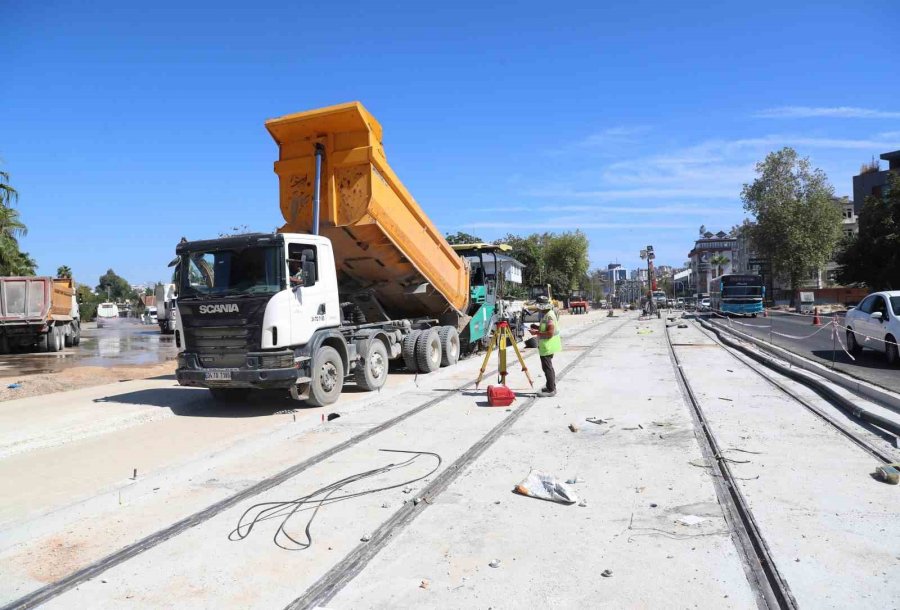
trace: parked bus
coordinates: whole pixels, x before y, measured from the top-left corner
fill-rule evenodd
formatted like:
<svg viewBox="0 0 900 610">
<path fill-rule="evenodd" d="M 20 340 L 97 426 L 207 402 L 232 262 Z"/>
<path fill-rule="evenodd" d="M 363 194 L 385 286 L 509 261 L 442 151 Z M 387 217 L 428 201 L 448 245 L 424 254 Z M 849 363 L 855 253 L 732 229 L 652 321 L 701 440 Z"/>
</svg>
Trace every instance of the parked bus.
<svg viewBox="0 0 900 610">
<path fill-rule="evenodd" d="M 765 289 L 761 276 L 757 275 L 731 274 L 726 274 L 715 279 L 711 286 L 711 309 L 716 312 L 727 315 L 748 315 L 754 317 L 764 310 Z"/>
</svg>

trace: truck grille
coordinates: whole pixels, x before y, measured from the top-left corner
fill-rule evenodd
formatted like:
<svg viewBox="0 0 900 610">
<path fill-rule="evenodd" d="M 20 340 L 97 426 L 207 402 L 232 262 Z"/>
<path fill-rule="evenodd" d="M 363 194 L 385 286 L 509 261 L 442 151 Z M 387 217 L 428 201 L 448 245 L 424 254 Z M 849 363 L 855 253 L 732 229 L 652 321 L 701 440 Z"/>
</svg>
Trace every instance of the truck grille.
<svg viewBox="0 0 900 610">
<path fill-rule="evenodd" d="M 208 368 L 236 368 L 245 366 L 247 352 L 258 349 L 259 343 L 259 328 L 252 326 L 204 326 L 204 327 L 185 328 L 186 350 L 197 354 L 201 366 Z"/>
</svg>

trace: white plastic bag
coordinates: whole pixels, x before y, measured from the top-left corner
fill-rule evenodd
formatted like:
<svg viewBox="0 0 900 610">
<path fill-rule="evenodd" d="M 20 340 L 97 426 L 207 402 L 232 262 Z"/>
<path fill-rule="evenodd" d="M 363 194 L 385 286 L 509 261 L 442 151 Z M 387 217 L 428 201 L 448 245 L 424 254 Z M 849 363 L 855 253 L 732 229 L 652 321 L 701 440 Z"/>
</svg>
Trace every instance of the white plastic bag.
<svg viewBox="0 0 900 610">
<path fill-rule="evenodd" d="M 573 489 L 556 477 L 536 470 L 531 470 L 527 477 L 515 487 L 515 492 L 523 495 L 564 504 L 574 504 L 578 502 L 578 498 Z"/>
</svg>

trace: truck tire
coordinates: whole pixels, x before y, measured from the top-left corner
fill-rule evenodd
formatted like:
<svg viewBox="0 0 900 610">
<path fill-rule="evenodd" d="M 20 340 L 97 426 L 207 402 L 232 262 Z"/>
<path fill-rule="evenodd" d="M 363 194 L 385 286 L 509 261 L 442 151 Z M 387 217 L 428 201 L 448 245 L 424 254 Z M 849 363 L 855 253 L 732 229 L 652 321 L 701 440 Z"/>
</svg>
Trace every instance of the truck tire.
<svg viewBox="0 0 900 610">
<path fill-rule="evenodd" d="M 49 344 L 50 332 L 46 333 L 39 334 L 36 344 L 37 351 L 42 352 L 49 352 Z"/>
<path fill-rule="evenodd" d="M 431 328 L 422 332 L 416 340 L 416 362 L 419 372 L 424 373 L 430 373 L 439 369 L 441 365 L 442 353 L 440 336 L 437 328 Z"/>
<path fill-rule="evenodd" d="M 241 402 L 247 399 L 250 390 L 246 388 L 209 388 L 209 391 L 212 397 L 216 402 L 231 403 Z"/>
<path fill-rule="evenodd" d="M 62 346 L 61 328 L 57 326 L 53 326 L 47 334 L 48 347 L 46 351 L 53 352 L 59 352 Z"/>
<path fill-rule="evenodd" d="M 406 369 L 412 373 L 418 372 L 418 369 L 416 357 L 416 347 L 418 338 L 423 331 L 418 330 L 413 330 L 403 338 L 402 345 L 402 355 Z"/>
<path fill-rule="evenodd" d="M 454 364 L 458 361 L 460 352 L 460 342 L 458 333 L 455 327 L 451 326 L 443 326 L 438 330 L 441 346 L 441 366 L 449 366 Z"/>
<path fill-rule="evenodd" d="M 73 345 L 77 347 L 80 343 L 81 335 L 80 321 L 74 325 L 73 330 Z"/>
<path fill-rule="evenodd" d="M 314 357 L 311 372 L 311 380 L 309 386 L 309 396 L 306 402 L 313 406 L 323 406 L 334 403 L 340 396 L 344 380 L 344 369 L 342 360 L 339 353 L 333 347 L 324 346 L 319 348 Z"/>
<path fill-rule="evenodd" d="M 74 342 L 75 335 L 74 333 L 75 329 L 74 325 L 70 324 L 65 326 L 64 343 L 65 347 L 74 347 Z"/>
<path fill-rule="evenodd" d="M 361 388 L 367 391 L 373 391 L 378 390 L 385 385 L 388 374 L 389 361 L 386 347 L 382 341 L 378 339 L 372 339 L 368 348 L 365 358 L 356 365 L 355 372 L 355 380 L 357 385 Z"/>
</svg>

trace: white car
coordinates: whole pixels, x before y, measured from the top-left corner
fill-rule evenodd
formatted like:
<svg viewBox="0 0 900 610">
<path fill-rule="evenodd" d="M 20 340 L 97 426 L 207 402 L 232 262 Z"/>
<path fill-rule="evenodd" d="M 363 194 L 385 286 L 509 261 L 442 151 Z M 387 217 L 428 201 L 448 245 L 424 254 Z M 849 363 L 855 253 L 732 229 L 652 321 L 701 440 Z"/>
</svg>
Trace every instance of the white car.
<svg viewBox="0 0 900 610">
<path fill-rule="evenodd" d="M 702 311 L 710 311 L 711 309 L 711 300 L 708 298 L 704 298 L 700 300 L 699 305 L 699 310 Z"/>
<path fill-rule="evenodd" d="M 847 312 L 845 321 L 848 350 L 856 355 L 864 347 L 884 352 L 888 363 L 894 367 L 900 360 L 898 352 L 897 340 L 900 336 L 900 290 L 877 292 L 869 295 L 856 307 Z"/>
</svg>

